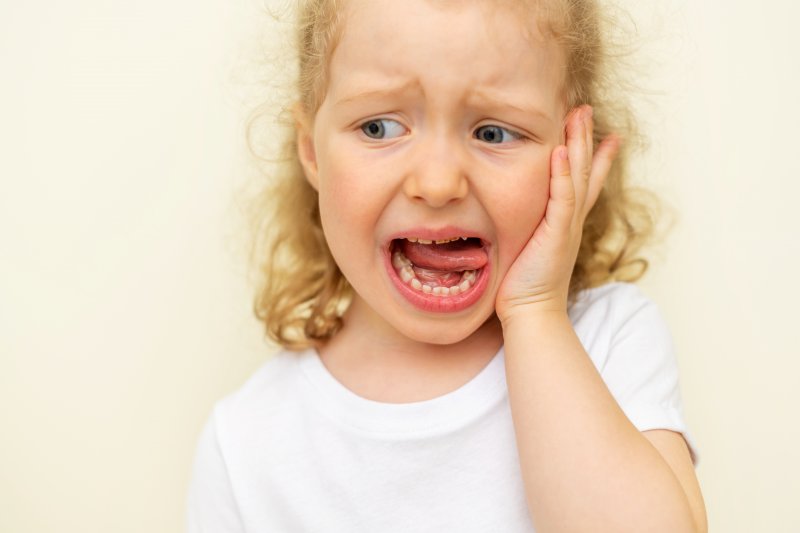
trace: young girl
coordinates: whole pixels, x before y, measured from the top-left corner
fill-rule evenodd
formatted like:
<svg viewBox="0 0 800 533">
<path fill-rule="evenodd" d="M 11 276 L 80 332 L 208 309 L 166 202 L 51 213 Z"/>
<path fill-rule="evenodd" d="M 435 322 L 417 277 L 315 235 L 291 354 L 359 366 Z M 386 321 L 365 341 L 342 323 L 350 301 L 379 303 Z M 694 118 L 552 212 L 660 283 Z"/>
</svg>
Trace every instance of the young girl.
<svg viewBox="0 0 800 533">
<path fill-rule="evenodd" d="M 683 418 L 676 363 L 667 330 L 655 306 L 628 282 L 642 273 L 635 252 L 641 228 L 624 180 L 630 118 L 607 74 L 604 26 L 595 0 L 488 1 L 474 0 L 309 0 L 299 5 L 299 87 L 291 161 L 273 196 L 277 202 L 268 225 L 267 281 L 255 305 L 269 332 L 285 349 L 264 365 L 240 390 L 217 403 L 199 440 L 188 502 L 188 525 L 191 532 L 490 532 L 706 532 L 704 504 L 693 469 L 697 456 Z"/>
</svg>

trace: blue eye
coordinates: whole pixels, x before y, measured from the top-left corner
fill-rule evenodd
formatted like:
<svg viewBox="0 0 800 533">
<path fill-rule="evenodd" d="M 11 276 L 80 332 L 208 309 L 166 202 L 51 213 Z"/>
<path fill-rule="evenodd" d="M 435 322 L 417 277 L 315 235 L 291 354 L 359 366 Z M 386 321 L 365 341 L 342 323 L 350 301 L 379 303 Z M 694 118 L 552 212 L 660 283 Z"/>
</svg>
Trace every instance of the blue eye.
<svg viewBox="0 0 800 533">
<path fill-rule="evenodd" d="M 514 140 L 520 139 L 521 135 L 499 126 L 491 125 L 476 128 L 474 136 L 478 139 L 488 143 L 497 144 Z"/>
<path fill-rule="evenodd" d="M 361 129 L 364 133 L 364 134 L 373 139 L 387 139 L 397 137 L 403 134 L 405 129 L 399 122 L 389 119 L 377 119 L 368 121 L 361 125 Z"/>
</svg>

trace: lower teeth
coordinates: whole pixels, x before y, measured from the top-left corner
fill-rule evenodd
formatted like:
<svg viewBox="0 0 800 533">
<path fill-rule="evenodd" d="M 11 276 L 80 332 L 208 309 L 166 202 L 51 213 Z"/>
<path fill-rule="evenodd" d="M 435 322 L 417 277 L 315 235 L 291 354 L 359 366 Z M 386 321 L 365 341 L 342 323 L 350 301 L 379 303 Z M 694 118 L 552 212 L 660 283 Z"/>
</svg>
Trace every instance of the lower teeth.
<svg viewBox="0 0 800 533">
<path fill-rule="evenodd" d="M 460 283 L 450 287 L 438 286 L 432 286 L 427 284 L 423 284 L 417 277 L 412 267 L 412 262 L 399 251 L 395 251 L 392 256 L 392 263 L 402 281 L 415 290 L 427 294 L 431 294 L 437 296 L 454 296 L 466 292 L 474 284 L 477 277 L 477 270 L 472 270 L 463 271 Z"/>
</svg>

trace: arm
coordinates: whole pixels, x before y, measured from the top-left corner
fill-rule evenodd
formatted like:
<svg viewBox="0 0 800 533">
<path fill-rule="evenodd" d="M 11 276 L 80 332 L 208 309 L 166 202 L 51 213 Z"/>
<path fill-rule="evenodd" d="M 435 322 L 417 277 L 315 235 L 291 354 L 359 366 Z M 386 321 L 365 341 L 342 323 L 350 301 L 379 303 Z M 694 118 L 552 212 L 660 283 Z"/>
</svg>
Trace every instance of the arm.
<svg viewBox="0 0 800 533">
<path fill-rule="evenodd" d="M 528 505 L 538 530 L 543 533 L 570 532 L 704 532 L 706 528 L 703 505 L 683 441 L 680 449 L 672 436 L 641 434 L 621 411 L 576 335 L 566 312 L 569 277 L 576 259 L 585 217 L 599 193 L 619 146 L 616 137 L 606 138 L 592 155 L 591 108 L 579 108 L 568 116 L 565 147 L 559 146 L 553 152 L 549 203 L 544 218 L 506 276 L 498 294 L 496 308 L 504 330 L 508 390 Z"/>
<path fill-rule="evenodd" d="M 673 431 L 656 429 L 641 432 L 656 449 L 668 464 L 679 481 L 688 499 L 694 521 L 697 527 L 697 531 L 701 533 L 707 533 L 708 528 L 705 504 L 686 443 L 682 435 Z"/>
<path fill-rule="evenodd" d="M 504 325 L 506 366 L 509 395 L 527 500 L 538 530 L 544 533 L 567 531 L 605 532 L 646 531 L 671 533 L 705 531 L 705 519 L 699 490 L 688 491 L 694 498 L 694 506 L 670 465 L 674 462 L 681 472 L 692 476 L 683 482 L 696 489 L 696 483 L 686 447 L 681 436 L 672 432 L 680 446 L 661 437 L 655 439 L 667 457 L 633 426 L 614 400 L 574 332 L 567 315 L 518 316 Z"/>
</svg>

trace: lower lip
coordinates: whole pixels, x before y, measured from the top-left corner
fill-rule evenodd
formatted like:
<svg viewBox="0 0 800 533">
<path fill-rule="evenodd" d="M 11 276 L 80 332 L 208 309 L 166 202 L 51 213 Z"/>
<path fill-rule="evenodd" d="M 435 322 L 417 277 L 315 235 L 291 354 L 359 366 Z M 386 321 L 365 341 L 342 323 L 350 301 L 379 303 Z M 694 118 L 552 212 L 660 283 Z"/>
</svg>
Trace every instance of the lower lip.
<svg viewBox="0 0 800 533">
<path fill-rule="evenodd" d="M 386 250 L 384 254 L 384 262 L 390 278 L 402 296 L 413 305 L 422 311 L 445 313 L 453 313 L 464 310 L 477 302 L 481 297 L 487 288 L 490 268 L 489 263 L 479 270 L 475 283 L 463 294 L 447 296 L 437 296 L 417 291 L 402 281 L 391 263 L 391 250 Z"/>
</svg>

